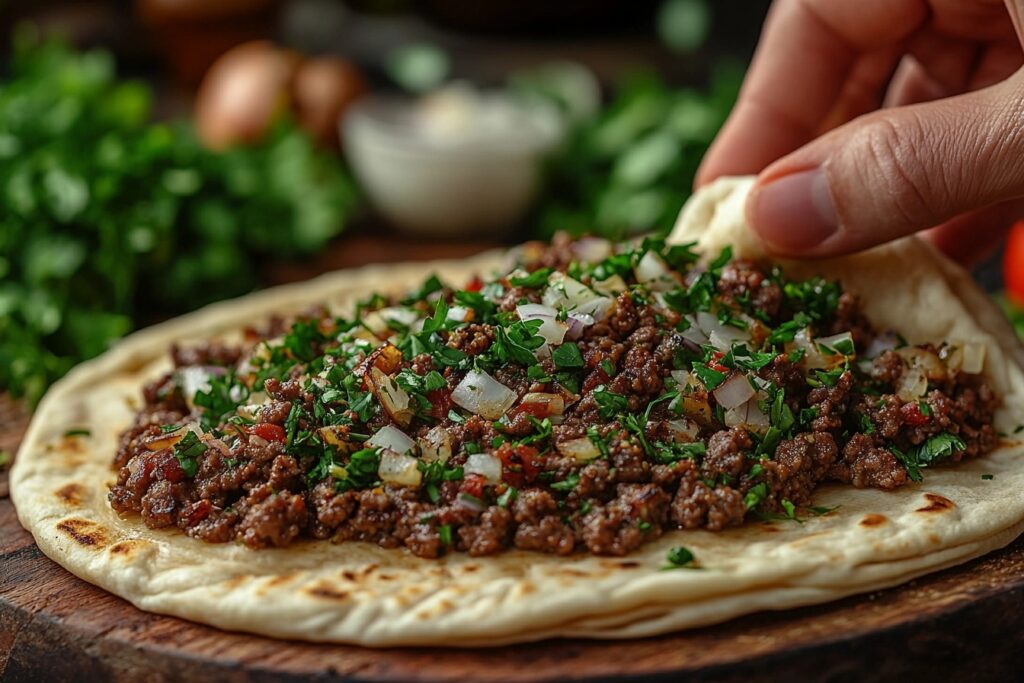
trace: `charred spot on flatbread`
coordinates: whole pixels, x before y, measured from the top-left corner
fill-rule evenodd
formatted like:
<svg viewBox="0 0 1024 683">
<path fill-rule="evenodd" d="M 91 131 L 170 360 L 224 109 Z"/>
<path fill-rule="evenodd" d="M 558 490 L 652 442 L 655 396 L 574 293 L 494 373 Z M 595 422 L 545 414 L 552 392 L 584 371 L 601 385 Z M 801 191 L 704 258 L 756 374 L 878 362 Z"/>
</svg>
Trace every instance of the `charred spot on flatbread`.
<svg viewBox="0 0 1024 683">
<path fill-rule="evenodd" d="M 90 520 L 75 518 L 70 518 L 59 521 L 55 526 L 56 529 L 73 540 L 81 546 L 89 548 L 98 548 L 107 544 L 108 540 L 104 527 Z"/>
<path fill-rule="evenodd" d="M 887 523 L 888 519 L 885 515 L 874 513 L 865 515 L 860 521 L 858 525 L 865 527 L 877 527 Z"/>
<path fill-rule="evenodd" d="M 916 512 L 929 513 L 942 513 L 956 509 L 956 504 L 951 500 L 941 495 L 933 493 L 924 493 L 924 497 L 928 505 L 916 509 Z"/>
<path fill-rule="evenodd" d="M 69 506 L 77 506 L 81 505 L 85 490 L 83 486 L 75 482 L 71 482 L 61 487 L 55 491 L 55 496 Z"/>
</svg>

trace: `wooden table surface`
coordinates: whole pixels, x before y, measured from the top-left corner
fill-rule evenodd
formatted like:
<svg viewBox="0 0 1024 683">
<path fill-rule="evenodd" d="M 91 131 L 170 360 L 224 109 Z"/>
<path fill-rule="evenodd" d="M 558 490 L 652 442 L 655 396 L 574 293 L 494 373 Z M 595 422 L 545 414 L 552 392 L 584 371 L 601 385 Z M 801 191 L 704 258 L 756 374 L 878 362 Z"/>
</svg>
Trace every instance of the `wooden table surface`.
<svg viewBox="0 0 1024 683">
<path fill-rule="evenodd" d="M 686 679 L 704 681 L 862 681 L 907 680 L 1008 681 L 1024 676 L 1024 539 L 976 561 L 892 589 L 816 607 L 746 616 L 722 625 L 654 638 L 614 642 L 563 640 L 488 649 L 403 648 L 388 650 L 282 641 L 234 633 L 137 610 L 124 601 L 74 577 L 44 556 L 18 523 L 8 496 L 6 472 L 0 472 L 0 681 L 289 681 L 312 680 L 390 681 L 487 681 L 566 680 L 651 681 Z M 380 237 L 354 236 L 313 265 L 298 269 L 278 268 L 270 276 L 276 283 L 299 279 L 313 272 L 365 262 L 367 253 L 381 257 Z M 426 244 L 394 239 L 386 261 L 470 254 L 490 244 Z M 28 421 L 21 406 L 0 396 L 0 449 L 13 453 Z"/>
</svg>

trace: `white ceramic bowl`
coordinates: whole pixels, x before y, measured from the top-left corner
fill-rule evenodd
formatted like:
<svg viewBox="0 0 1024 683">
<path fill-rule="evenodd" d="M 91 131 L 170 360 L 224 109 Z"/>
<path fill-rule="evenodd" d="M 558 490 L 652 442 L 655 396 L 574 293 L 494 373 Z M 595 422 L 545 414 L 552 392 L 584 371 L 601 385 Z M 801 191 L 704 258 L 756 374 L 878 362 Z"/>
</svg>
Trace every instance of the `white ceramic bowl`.
<svg viewBox="0 0 1024 683">
<path fill-rule="evenodd" d="M 346 155 L 364 191 L 380 213 L 407 232 L 442 237 L 477 235 L 499 236 L 515 225 L 529 209 L 539 185 L 542 159 L 562 137 L 562 125 L 557 113 L 518 104 L 504 97 L 486 101 L 486 112 L 461 112 L 443 123 L 444 130 L 424 126 L 421 106 L 410 101 L 372 96 L 355 103 L 341 123 Z"/>
</svg>

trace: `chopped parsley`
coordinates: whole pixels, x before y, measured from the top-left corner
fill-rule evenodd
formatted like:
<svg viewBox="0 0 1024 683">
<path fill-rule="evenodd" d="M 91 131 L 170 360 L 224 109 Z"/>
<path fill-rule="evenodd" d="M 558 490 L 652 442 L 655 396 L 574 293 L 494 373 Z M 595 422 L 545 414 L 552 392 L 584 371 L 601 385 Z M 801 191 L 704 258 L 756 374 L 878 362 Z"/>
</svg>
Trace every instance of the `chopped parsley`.
<svg viewBox="0 0 1024 683">
<path fill-rule="evenodd" d="M 575 342 L 566 342 L 554 348 L 552 355 L 552 360 L 557 368 L 562 369 L 576 369 L 584 367 L 584 360 Z"/>
<path fill-rule="evenodd" d="M 202 442 L 194 432 L 189 431 L 173 446 L 174 454 L 186 476 L 190 478 L 194 477 L 198 469 L 198 458 L 207 451 L 207 446 Z"/>
</svg>

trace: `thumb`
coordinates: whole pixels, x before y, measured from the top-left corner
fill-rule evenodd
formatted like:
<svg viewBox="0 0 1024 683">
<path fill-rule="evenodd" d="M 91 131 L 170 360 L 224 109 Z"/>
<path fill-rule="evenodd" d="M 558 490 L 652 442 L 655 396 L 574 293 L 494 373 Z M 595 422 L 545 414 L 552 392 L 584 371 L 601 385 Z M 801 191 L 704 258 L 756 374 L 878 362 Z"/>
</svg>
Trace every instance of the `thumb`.
<svg viewBox="0 0 1024 683">
<path fill-rule="evenodd" d="M 1024 85 L 1021 74 L 984 90 L 929 103 L 878 111 L 861 117 L 829 133 L 775 163 L 761 173 L 746 204 L 748 221 L 773 253 L 786 256 L 809 257 L 829 256 L 861 250 L 941 223 L 959 214 L 1024 194 Z"/>
</svg>

